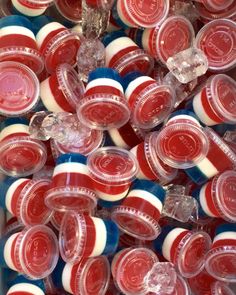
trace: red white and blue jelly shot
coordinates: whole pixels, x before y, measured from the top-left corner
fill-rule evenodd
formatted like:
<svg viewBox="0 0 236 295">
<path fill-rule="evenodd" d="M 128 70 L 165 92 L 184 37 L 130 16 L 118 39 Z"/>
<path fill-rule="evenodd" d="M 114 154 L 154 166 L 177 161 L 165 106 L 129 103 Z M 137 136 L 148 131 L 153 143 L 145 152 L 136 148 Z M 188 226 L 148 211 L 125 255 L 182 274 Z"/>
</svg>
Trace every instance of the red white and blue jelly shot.
<svg viewBox="0 0 236 295">
<path fill-rule="evenodd" d="M 130 115 L 130 110 L 127 102 L 124 96 L 124 92 L 122 84 L 122 80 L 119 74 L 115 70 L 108 68 L 98 68 L 90 73 L 88 83 L 86 87 L 83 99 L 79 103 L 77 109 L 77 113 L 80 120 L 84 125 L 89 127 L 93 129 L 104 130 L 108 130 L 112 128 L 117 128 L 123 125 L 128 122 Z"/>
<path fill-rule="evenodd" d="M 54 72 L 58 65 L 65 63 L 75 67 L 76 61 L 77 52 L 80 46 L 80 41 L 79 37 L 68 29 L 63 25 L 57 22 L 45 19 L 45 17 L 38 17 L 33 23 L 37 30 L 36 39 L 37 45 L 44 58 L 46 70 L 50 73 Z"/>
<path fill-rule="evenodd" d="M 41 15 L 45 12 L 49 5 L 53 3 L 54 0 L 11 0 L 12 5 L 15 11 L 23 15 L 30 17 L 35 17 Z"/>
<path fill-rule="evenodd" d="M 84 86 L 82 81 L 80 80 L 78 75 L 71 65 L 67 64 L 60 64 L 56 69 L 56 70 L 53 74 L 43 81 L 41 82 L 40 87 L 40 97 L 42 102 L 44 106 L 48 111 L 55 112 L 73 112 L 74 114 L 77 105 L 82 98 L 84 93 Z"/>
<path fill-rule="evenodd" d="M 64 154 L 60 155 L 56 161 L 56 165 L 53 173 L 51 185 L 49 189 L 46 194 L 46 204 L 52 209 L 59 211 L 73 210 L 82 211 L 88 211 L 95 208 L 97 203 L 97 200 L 93 185 L 93 182 L 89 174 L 88 168 L 86 164 L 87 159 L 85 156 L 78 154 Z"/>
<path fill-rule="evenodd" d="M 210 22 L 205 25 L 198 33 L 196 37 L 196 46 L 204 52 L 208 60 L 209 70 L 217 72 L 221 71 L 223 72 L 228 70 L 232 68 L 236 65 L 236 26 L 235 21 L 228 19 L 218 19 Z"/>
<path fill-rule="evenodd" d="M 33 295 L 37 294 L 38 295 L 45 295 L 44 291 L 39 287 L 36 285 L 32 283 L 18 283 L 14 285 L 10 287 L 11 288 L 7 291 L 6 295 L 17 295 L 22 294 Z"/>
<path fill-rule="evenodd" d="M 157 139 L 157 147 L 156 145 L 157 152 L 161 160 L 171 167 L 183 169 L 186 168 L 194 167 L 206 157 L 209 147 L 209 142 L 206 134 L 198 121 L 195 117 L 193 113 L 183 110 L 173 113 L 162 129 L 158 134 Z"/>
<path fill-rule="evenodd" d="M 198 117 L 202 123 L 208 126 L 213 126 L 218 124 L 227 123 L 236 124 L 236 82 L 230 77 L 224 74 L 218 74 L 208 79 L 207 83 L 201 90 L 193 99 L 193 109 L 195 113 Z"/>
<path fill-rule="evenodd" d="M 1 183 L 1 207 L 8 210 L 12 215 L 17 217 L 24 225 L 32 226 L 36 224 L 46 224 L 49 220 L 51 216 L 52 212 L 45 204 L 45 192 L 49 189 L 50 181 L 45 179 L 32 180 L 25 178 L 20 178 L 6 177 Z"/>
<path fill-rule="evenodd" d="M 151 270 L 155 263 L 159 262 L 158 258 L 154 252 L 147 248 L 142 247 L 138 248 L 126 248 L 118 252 L 114 257 L 112 261 L 111 269 L 113 278 L 115 284 L 123 294 L 138 295 L 144 294 L 149 294 L 149 292 L 147 293 L 147 289 L 145 283 L 145 277 L 147 273 Z"/>
<path fill-rule="evenodd" d="M 164 189 L 158 184 L 148 180 L 136 180 L 132 185 L 128 194 L 126 198 L 122 201 L 121 205 L 114 207 L 112 214 L 112 218 L 116 223 L 122 231 L 136 238 L 143 240 L 153 240 L 159 235 L 160 231 L 160 227 L 158 223 L 161 216 L 165 195 Z"/>
<path fill-rule="evenodd" d="M 0 61 L 13 61 L 22 63 L 29 67 L 34 73 L 39 74 L 41 73 L 44 67 L 43 59 L 39 51 L 34 33 L 32 24 L 26 17 L 22 16 L 15 15 L 12 15 L 1 18 L 0 23 Z"/>
<path fill-rule="evenodd" d="M 236 224 L 222 224 L 217 228 L 211 249 L 207 254 L 206 259 L 205 266 L 207 271 L 210 275 L 218 280 L 227 282 L 231 283 L 232 282 L 236 282 Z"/>
<path fill-rule="evenodd" d="M 157 140 L 158 132 L 151 132 L 146 135 L 144 142 L 141 143 L 131 149 L 131 151 L 136 157 L 139 164 L 139 171 L 136 177 L 139 179 L 144 179 L 156 181 L 160 184 L 165 184 L 170 182 L 176 177 L 177 173 L 177 169 L 169 166 L 162 161 L 159 157 L 157 153 Z"/>
<path fill-rule="evenodd" d="M 164 226 L 161 233 L 158 237 L 154 242 L 154 246 L 158 253 L 162 255 L 168 261 L 173 263 L 176 267 L 179 272 L 183 277 L 188 278 L 193 277 L 200 273 L 204 267 L 206 255 L 210 248 L 212 243 L 210 236 L 206 232 L 202 231 L 191 231 L 180 227 Z"/>
<path fill-rule="evenodd" d="M 47 151 L 45 145 L 41 141 L 34 139 L 30 138 L 29 128 L 29 124 L 27 120 L 23 118 L 9 118 L 0 123 L 0 168 L 3 173 L 12 176 L 17 177 L 21 177 L 30 175 L 40 170 L 44 165 L 47 159 Z"/>
<path fill-rule="evenodd" d="M 217 175 L 210 181 L 209 181 L 200 188 L 193 192 L 193 195 L 197 200 L 200 206 L 200 212 L 202 216 L 206 216 L 216 218 L 221 218 L 229 222 L 236 222 L 236 206 L 235 201 L 236 179 L 236 172 L 231 170 L 226 171 Z"/>
<path fill-rule="evenodd" d="M 207 154 L 205 158 L 200 161 L 197 165 L 191 168 L 185 169 L 185 171 L 190 178 L 197 184 L 203 184 L 216 175 L 223 172 L 227 170 L 234 170 L 236 166 L 236 155 L 226 142 L 212 129 L 208 127 L 204 127 L 204 131 L 208 138 L 209 142 L 209 149 Z"/>
<path fill-rule="evenodd" d="M 140 37 L 141 32 L 135 34 L 136 38 L 140 38 L 142 46 L 150 55 L 160 61 L 165 65 L 168 59 L 168 58 L 173 56 L 179 52 L 184 50 L 192 46 L 195 34 L 193 27 L 191 23 L 188 19 L 183 16 L 178 15 L 168 17 L 165 21 L 156 27 L 149 29 L 145 29 Z"/>
<path fill-rule="evenodd" d="M 119 128 L 113 128 L 108 130 L 105 139 L 104 145 L 106 146 L 110 146 L 112 145 L 129 150 L 140 143 L 144 140 L 145 133 L 143 130 L 136 126 L 130 121 L 124 125 Z"/>
<path fill-rule="evenodd" d="M 39 98 L 39 82 L 37 77 L 33 71 L 22 63 L 14 62 L 10 61 L 0 62 L 0 113 L 6 117 L 15 116 L 26 114 L 30 112 L 37 105 Z"/>
<path fill-rule="evenodd" d="M 87 164 L 93 183 L 97 195 L 101 200 L 112 203 L 122 200 L 127 194 L 130 187 L 131 183 L 134 179 L 138 171 L 138 164 L 133 154 L 126 150 L 120 148 L 114 147 L 106 147 L 98 149 L 88 156 Z"/>
<path fill-rule="evenodd" d="M 56 287 L 60 287 L 69 293 L 75 295 L 79 294 L 96 295 L 105 295 L 109 284 L 110 278 L 110 265 L 107 256 L 98 256 L 100 257 L 82 258 L 77 264 L 65 263 L 60 261 L 51 276 L 53 282 Z"/>
<path fill-rule="evenodd" d="M 128 101 L 131 111 L 131 119 L 134 124 L 141 128 L 146 129 L 151 129 L 163 122 L 172 111 L 175 103 L 175 93 L 174 89 L 170 86 L 166 85 L 160 85 L 153 79 L 138 72 L 133 72 L 123 77 L 124 83 L 123 83 L 125 90 L 125 96 Z"/>
<path fill-rule="evenodd" d="M 167 16 L 169 12 L 169 0 L 164 1 L 164 0 L 159 1 L 153 0 L 149 2 L 141 1 L 137 0 L 131 1 L 133 0 L 118 0 L 115 5 L 113 11 L 113 17 L 118 25 L 123 28 L 130 27 L 135 27 L 150 28 L 155 27 L 164 20 Z"/>
<path fill-rule="evenodd" d="M 119 232 L 118 228 L 114 222 L 110 220 L 104 220 L 100 218 L 94 217 L 87 215 L 83 215 L 72 211 L 65 214 L 62 223 L 60 230 L 59 237 L 59 241 L 60 253 L 64 261 L 68 262 L 73 263 L 79 262 L 82 257 L 94 257 L 102 255 L 107 255 L 114 254 L 118 245 L 119 237 Z"/>
<path fill-rule="evenodd" d="M 149 75 L 153 69 L 154 63 L 153 58 L 142 49 L 130 38 L 122 31 L 116 31 L 106 35 L 102 40 L 105 47 L 105 62 L 106 66 L 112 68 L 116 70 L 123 76 L 131 72 L 135 71 L 139 71 L 145 75 Z"/>
<path fill-rule="evenodd" d="M 52 230 L 47 227 L 43 225 L 35 225 L 34 227 L 26 228 L 22 231 L 11 235 L 3 237 L 0 241 L 1 245 L 0 254 L 0 264 L 4 267 L 9 268 L 25 275 L 33 279 L 40 279 L 48 276 L 52 272 L 55 267 L 57 263 L 58 257 L 58 242 L 56 237 Z"/>
</svg>

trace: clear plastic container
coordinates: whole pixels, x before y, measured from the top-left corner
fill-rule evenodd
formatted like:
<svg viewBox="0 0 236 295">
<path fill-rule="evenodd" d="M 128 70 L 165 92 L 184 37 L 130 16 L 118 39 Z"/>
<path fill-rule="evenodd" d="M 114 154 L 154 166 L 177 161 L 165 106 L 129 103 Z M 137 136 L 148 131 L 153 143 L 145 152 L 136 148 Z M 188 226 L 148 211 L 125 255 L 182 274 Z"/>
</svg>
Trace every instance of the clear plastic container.
<svg viewBox="0 0 236 295">
<path fill-rule="evenodd" d="M 159 27 L 158 32 L 155 39 L 152 40 L 153 46 L 157 55 L 162 63 L 166 64 L 168 58 L 173 56 L 178 53 L 188 48 L 192 47 L 193 41 L 194 41 L 195 33 L 193 27 L 191 23 L 188 19 L 183 16 L 177 15 L 179 16 L 172 16 L 167 18 Z"/>
<path fill-rule="evenodd" d="M 146 294 L 146 287 L 144 283 L 144 279 L 147 273 L 152 269 L 153 265 L 159 261 L 157 257 L 153 251 L 147 248 L 139 247 L 141 248 L 127 248 L 120 251 L 115 255 L 112 261 L 111 269 L 114 280 L 117 285 L 123 294 L 134 295 Z"/>
<path fill-rule="evenodd" d="M 33 227 L 29 227 L 18 233 L 14 234 L 9 237 L 0 239 L 3 246 L 2 251 L 4 251 L 5 247 L 9 248 L 9 253 L 13 253 L 12 257 L 4 256 L 5 262 L 10 268 L 16 270 L 21 273 L 32 279 L 39 279 L 47 277 L 53 270 L 57 264 L 59 252 L 58 249 L 58 242 L 56 236 L 51 229 L 46 226 L 42 225 L 36 225 Z"/>
<path fill-rule="evenodd" d="M 106 201 L 111 201 L 109 202 L 117 201 L 125 197 L 127 193 L 131 183 L 135 178 L 138 171 L 138 164 L 136 159 L 132 153 L 123 149 L 115 147 L 105 147 L 98 149 L 89 155 L 88 158 L 87 163 L 90 174 L 94 182 L 94 187 L 99 197 L 100 198 Z"/>
<path fill-rule="evenodd" d="M 64 111 L 69 112 L 74 112 L 78 103 L 82 99 L 84 92 L 85 88 L 83 82 L 79 78 L 78 74 L 73 68 L 73 67 L 68 64 L 60 64 L 56 69 L 55 73 L 54 73 L 48 78 L 41 83 L 40 87 L 40 91 L 41 99 L 44 105 L 49 111 L 56 112 Z"/>
<path fill-rule="evenodd" d="M 213 277 L 218 280 L 230 283 L 236 283 L 236 228 L 235 224 L 223 224 L 217 227 L 215 237 L 214 237 L 212 246 L 206 257 L 205 267 L 208 273 Z"/>
<path fill-rule="evenodd" d="M 157 2 L 158 1 L 144 2 L 140 3 L 139 1 L 135 0 L 136 1 L 128 0 L 122 0 L 117 2 L 117 11 L 119 16 L 124 23 L 130 27 L 137 27 L 150 28 L 154 27 L 163 21 L 167 17 L 169 10 L 169 0 L 165 1 L 162 0 Z"/>
<path fill-rule="evenodd" d="M 234 49 L 236 45 L 236 25 L 234 21 L 227 19 L 218 19 L 210 22 L 204 26 L 198 33 L 196 37 L 196 47 L 200 49 L 204 52 L 207 57 L 209 66 L 209 70 L 214 71 L 226 71 L 232 68 L 236 65 L 236 54 Z"/>
<path fill-rule="evenodd" d="M 193 107 L 194 111 L 199 118 L 205 125 L 210 126 L 223 123 L 236 123 L 236 83 L 233 79 L 226 75 L 222 74 L 218 74 L 210 78 L 207 82 L 206 86 L 202 89 L 200 93 L 195 96 L 193 100 Z"/>
<path fill-rule="evenodd" d="M 69 212 L 65 214 L 62 222 L 59 235 L 59 241 L 60 253 L 64 261 L 68 262 L 73 263 L 79 262 L 82 257 L 94 257 L 102 255 L 102 254 L 107 255 L 112 254 L 115 252 L 118 245 L 119 237 L 119 232 L 117 227 L 115 223 L 109 220 L 105 220 L 87 215 L 83 215 L 73 212 Z"/>
<path fill-rule="evenodd" d="M 207 136 L 201 128 L 192 124 L 188 123 L 182 123 L 174 122 L 176 123 L 167 126 L 162 129 L 158 134 L 157 139 L 157 143 L 156 147 L 158 155 L 163 162 L 172 167 L 177 168 L 183 169 L 190 168 L 195 166 L 205 158 L 208 152 L 209 148 L 209 144 Z"/>
<path fill-rule="evenodd" d="M 92 179 L 90 178 L 88 169 L 86 165 L 86 157 L 82 155 L 78 154 L 63 154 L 58 157 L 54 171 L 50 188 L 46 194 L 46 203 L 48 207 L 54 210 L 60 211 L 75 210 L 82 212 L 91 210 L 96 207 L 97 203 L 97 198 L 93 186 Z"/>
<path fill-rule="evenodd" d="M 119 226 L 120 230 L 138 239 L 143 240 L 153 240 L 160 234 L 161 229 L 158 223 L 159 219 L 160 219 L 164 201 L 165 193 L 164 189 L 159 185 L 151 181 L 145 180 L 136 180 L 132 185 L 128 194 L 119 206 L 114 207 L 112 214 L 112 218 L 116 223 Z"/>
<path fill-rule="evenodd" d="M 220 294 L 229 295 L 234 295 L 235 293 L 228 285 L 222 282 L 218 282 L 220 281 L 213 283 L 211 287 L 211 294 L 214 295 L 222 295 Z"/>
<path fill-rule="evenodd" d="M 0 113 L 5 116 L 16 116 L 29 113 L 36 105 L 38 103 L 39 95 L 39 82 L 37 77 L 33 71 L 29 68 L 23 64 L 15 62 L 8 61 L 0 63 Z"/>
<path fill-rule="evenodd" d="M 66 264 L 64 268 L 62 276 L 63 278 L 63 285 L 66 290 L 70 293 L 77 294 L 83 294 L 94 295 L 92 294 L 100 295 L 104 295 L 108 287 L 110 279 L 110 265 L 107 257 L 103 256 L 88 258 L 82 258 L 80 262 L 76 264 L 71 268 L 71 264 Z M 71 281 L 75 282 L 71 286 L 71 288 L 68 287 Z"/>
<path fill-rule="evenodd" d="M 67 1 L 69 0 L 55 0 L 55 5 L 57 9 L 63 17 L 70 21 L 74 23 L 77 23 L 81 21 L 82 17 L 82 7 L 81 3 L 82 1 L 73 0 Z"/>
<path fill-rule="evenodd" d="M 234 0 L 224 1 L 226 0 L 196 0 L 194 1 L 199 2 L 203 4 L 208 10 L 213 12 L 216 11 L 221 11 L 228 8 L 232 3 L 233 5 Z"/>
</svg>

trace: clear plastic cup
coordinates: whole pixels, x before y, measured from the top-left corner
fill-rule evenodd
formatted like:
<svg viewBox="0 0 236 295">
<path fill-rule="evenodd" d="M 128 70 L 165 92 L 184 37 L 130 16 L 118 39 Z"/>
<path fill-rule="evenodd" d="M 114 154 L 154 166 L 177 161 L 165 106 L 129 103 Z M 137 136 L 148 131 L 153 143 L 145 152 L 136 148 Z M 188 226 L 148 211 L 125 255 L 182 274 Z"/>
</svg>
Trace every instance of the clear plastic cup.
<svg viewBox="0 0 236 295">
<path fill-rule="evenodd" d="M 128 194 L 126 198 L 122 201 L 121 205 L 114 207 L 112 214 L 112 220 L 114 220 L 120 229 L 122 231 L 138 239 L 143 240 L 154 240 L 159 234 L 161 230 L 158 222 L 161 216 L 164 201 L 165 193 L 164 189 L 159 185 L 151 181 L 145 180 L 136 180 L 132 185 Z"/>
<path fill-rule="evenodd" d="M 105 220 L 87 215 L 82 215 L 75 212 L 69 212 L 65 214 L 62 222 L 59 235 L 59 241 L 60 253 L 64 261 L 68 262 L 73 263 L 79 262 L 82 257 L 94 257 L 99 256 L 103 254 L 105 255 L 112 254 L 115 252 L 118 245 L 119 236 L 119 232 L 117 227 L 115 223 L 109 220 Z"/>
<path fill-rule="evenodd" d="M 236 228 L 235 224 L 223 224 L 216 229 L 216 234 L 214 238 L 212 246 L 206 257 L 205 267 L 207 271 L 210 275 L 218 280 L 230 283 L 236 283 Z"/>
<path fill-rule="evenodd" d="M 144 76 L 138 72 L 134 72 L 129 74 L 124 77 L 125 89 L 125 95 L 127 99 L 131 109 L 131 119 L 134 124 L 140 128 L 145 129 L 151 129 L 163 122 L 171 112 L 174 106 L 175 100 L 175 94 L 174 90 L 171 86 L 165 85 L 160 85 L 153 79 L 147 76 Z"/>
<path fill-rule="evenodd" d="M 197 126 L 193 125 L 189 123 L 177 123 L 173 124 L 164 127 L 158 134 L 157 139 L 157 143 L 156 147 L 158 155 L 163 162 L 172 167 L 177 168 L 183 169 L 190 168 L 195 166 L 205 158 L 208 152 L 209 148 L 209 144 L 207 136 L 201 128 Z"/>
<path fill-rule="evenodd" d="M 173 56 L 179 52 L 192 47 L 193 41 L 194 41 L 195 33 L 193 27 L 191 23 L 188 19 L 183 16 L 177 15 L 179 16 L 173 16 L 169 17 L 159 26 L 157 36 L 156 34 L 156 39 L 152 40 L 153 45 L 155 50 L 155 53 L 159 58 L 162 63 L 166 64 L 168 58 Z"/>
<path fill-rule="evenodd" d="M 131 295 L 134 294 L 138 295 L 146 293 L 146 287 L 144 283 L 144 279 L 147 273 L 152 269 L 153 265 L 159 261 L 155 253 L 151 250 L 147 248 L 139 247 L 141 248 L 127 248 L 120 251 L 113 258 L 111 267 L 112 275 L 117 286 L 118 286 L 122 293 Z"/>
<path fill-rule="evenodd" d="M 218 19 L 210 22 L 204 26 L 198 33 L 196 37 L 196 47 L 200 49 L 204 52 L 207 57 L 209 66 L 209 70 L 214 71 L 226 71 L 232 68 L 236 65 L 236 55 L 235 51 L 236 37 L 236 25 L 234 21 L 227 19 Z"/>
<path fill-rule="evenodd" d="M 63 271 L 62 276 L 62 281 L 64 289 L 70 293 L 76 294 L 101 295 L 105 294 L 109 284 L 110 278 L 110 265 L 107 257 L 103 256 L 88 258 L 82 258 L 80 262 L 76 264 L 71 267 L 71 264 L 66 264 Z M 73 285 L 69 285 L 71 281 L 74 281 Z"/>
<path fill-rule="evenodd" d="M 90 178 L 88 169 L 86 165 L 86 157 L 82 155 L 78 154 L 61 154 L 57 160 L 52 179 L 52 182 L 50 188 L 46 194 L 46 203 L 49 208 L 59 211 L 76 210 L 81 212 L 91 210 L 95 208 L 97 204 L 97 200 L 92 181 L 92 179 Z"/>
<path fill-rule="evenodd" d="M 98 196 L 103 200 L 112 202 L 117 201 L 123 198 L 127 195 L 128 190 L 138 171 L 138 164 L 133 154 L 123 149 L 115 147 L 104 147 L 98 149 L 89 155 L 88 158 L 87 163 L 89 171 L 94 183 L 94 187 Z"/>
<path fill-rule="evenodd" d="M 82 10 L 81 1 L 74 0 L 70 1 L 64 0 L 55 0 L 55 5 L 60 14 L 65 18 L 70 21 L 74 23 L 77 23 L 81 21 L 82 15 Z"/>
<path fill-rule="evenodd" d="M 226 75 L 222 74 L 218 74 L 210 78 L 207 82 L 206 86 L 194 97 L 193 102 L 193 107 L 194 111 L 201 121 L 207 126 L 211 126 L 223 123 L 236 123 L 236 83 L 233 79 Z"/>
<path fill-rule="evenodd" d="M 44 105 L 49 111 L 56 112 L 74 112 L 78 103 L 82 99 L 84 92 L 85 88 L 83 82 L 79 78 L 78 74 L 73 68 L 73 67 L 68 64 L 60 64 L 56 69 L 55 73 L 54 73 L 48 78 L 41 83 L 40 88 L 40 93 L 41 99 Z"/>
<path fill-rule="evenodd" d="M 211 287 L 211 294 L 214 295 L 222 295 L 220 294 L 229 295 L 234 295 L 235 293 L 228 285 L 222 282 L 217 281 L 219 282 L 214 282 Z"/>
<path fill-rule="evenodd" d="M 167 17 L 169 10 L 169 0 L 165 1 L 162 0 L 160 1 L 143 2 L 141 3 L 136 0 L 135 1 L 129 0 L 121 0 L 117 2 L 117 12 L 122 22 L 126 25 L 130 27 L 136 27 L 151 28 L 156 26 L 160 23 Z"/>
<path fill-rule="evenodd" d="M 8 61 L 0 63 L 0 113 L 5 116 L 16 116 L 29 113 L 33 108 L 37 105 L 39 97 L 39 82 L 37 77 L 33 71 L 29 68 L 23 64 L 15 62 Z"/>
</svg>

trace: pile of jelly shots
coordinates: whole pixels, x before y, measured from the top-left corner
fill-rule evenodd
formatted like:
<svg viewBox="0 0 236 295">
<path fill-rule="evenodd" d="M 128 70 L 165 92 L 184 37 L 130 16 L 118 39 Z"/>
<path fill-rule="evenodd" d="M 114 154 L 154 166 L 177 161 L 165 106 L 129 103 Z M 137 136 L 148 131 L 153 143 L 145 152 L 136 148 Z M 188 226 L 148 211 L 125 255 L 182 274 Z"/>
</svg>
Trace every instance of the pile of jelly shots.
<svg viewBox="0 0 236 295">
<path fill-rule="evenodd" d="M 3 275 L 4 294 L 51 295 L 118 295 L 234 295 L 233 286 L 236 281 L 236 24 L 236 0 L 206 0 L 81 0 L 2 0 L 0 11 L 0 207 L 4 210 L 5 224 L 1 231 L 0 244 L 0 264 Z"/>
</svg>

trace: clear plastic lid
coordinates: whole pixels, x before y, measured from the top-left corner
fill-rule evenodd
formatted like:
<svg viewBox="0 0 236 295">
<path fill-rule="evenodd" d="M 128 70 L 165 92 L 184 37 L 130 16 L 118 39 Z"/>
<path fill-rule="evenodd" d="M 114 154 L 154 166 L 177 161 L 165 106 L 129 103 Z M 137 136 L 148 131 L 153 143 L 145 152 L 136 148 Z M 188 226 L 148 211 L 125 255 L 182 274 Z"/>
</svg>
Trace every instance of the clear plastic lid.
<svg viewBox="0 0 236 295">
<path fill-rule="evenodd" d="M 5 61 L 0 63 L 0 113 L 6 116 L 16 116 L 28 113 L 34 108 L 38 101 L 39 97 L 39 82 L 37 77 L 33 71 L 29 68 L 23 64 L 9 61 Z"/>
<path fill-rule="evenodd" d="M 67 212 L 64 216 L 62 221 L 60 230 L 59 235 L 59 247 L 61 256 L 64 261 L 72 263 L 79 260 L 83 255 L 85 249 L 85 245 L 87 236 L 87 231 L 86 222 L 83 215 L 77 213 L 72 211 L 73 212 Z"/>
<path fill-rule="evenodd" d="M 54 228 L 58 230 L 59 232 L 61 224 L 61 223 L 63 219 L 65 213 L 63 212 L 57 211 L 53 211 L 53 215 L 52 213 L 51 219 L 50 221 Z"/>
<path fill-rule="evenodd" d="M 41 141 L 34 139 L 29 138 L 31 137 L 25 136 L 26 137 L 18 136 L 15 137 L 8 140 L 5 140 L 0 143 L 0 170 L 7 175 L 17 177 L 21 177 L 28 176 L 40 170 L 44 165 L 47 159 L 47 151 L 45 145 Z"/>
<path fill-rule="evenodd" d="M 110 265 L 108 260 L 106 256 L 101 256 L 87 259 L 82 259 L 80 263 L 82 266 L 81 268 L 79 267 L 76 274 L 75 283 L 75 294 L 97 295 L 101 295 L 105 294 L 108 288 L 110 279 Z M 84 265 L 82 260 L 87 260 Z"/>
<path fill-rule="evenodd" d="M 63 212 L 69 210 L 75 210 L 81 212 L 92 210 L 96 207 L 97 203 L 97 198 L 95 193 L 91 188 L 91 190 L 84 187 L 77 187 L 68 186 L 64 187 L 58 187 L 52 188 L 46 192 L 46 197 L 45 201 L 47 206 L 53 210 L 55 210 Z"/>
<path fill-rule="evenodd" d="M 167 16 L 169 12 L 169 0 L 163 0 L 157 1 L 153 0 L 150 2 L 144 1 L 140 2 L 139 0 L 122 0 L 121 5 L 121 10 L 123 10 L 123 13 L 127 13 L 134 23 L 141 27 L 146 28 L 151 28 L 155 27 L 164 20 Z"/>
<path fill-rule="evenodd" d="M 207 136 L 202 129 L 196 126 L 184 123 L 177 123 L 174 125 L 170 125 L 163 128 L 159 133 L 157 137 L 157 141 L 158 143 L 156 147 L 159 156 L 161 160 L 171 167 L 183 169 L 190 168 L 196 166 L 199 162 L 205 158 L 208 152 L 209 148 L 209 142 Z"/>
<path fill-rule="evenodd" d="M 33 279 L 39 279 L 44 278 L 51 274 L 55 267 L 57 263 L 59 254 L 58 246 L 58 242 L 56 236 L 52 230 L 46 226 L 42 225 L 35 225 L 34 227 L 26 228 L 18 235 L 15 248 L 16 250 L 15 254 L 16 262 L 19 267 L 20 271 L 29 277 Z"/>
<path fill-rule="evenodd" d="M 235 202 L 236 180 L 236 172 L 231 170 L 229 170 L 215 177 L 214 178 L 212 182 L 212 199 L 218 211 L 219 211 L 222 218 L 230 222 L 236 222 L 236 206 Z"/>
<path fill-rule="evenodd" d="M 72 66 L 68 64 L 61 64 L 57 67 L 56 72 L 57 78 L 59 85 L 60 89 L 63 93 L 65 97 L 68 101 L 71 106 L 72 106 L 75 110 L 77 105 L 82 98 L 84 94 L 85 88 L 83 83 L 80 79 L 78 73 L 74 70 Z"/>
<path fill-rule="evenodd" d="M 157 153 L 157 148 L 155 148 L 159 145 L 157 144 L 158 132 L 150 132 L 145 138 L 144 145 L 145 155 L 147 159 L 150 166 L 150 167 L 157 177 L 160 184 L 164 184 L 168 183 L 174 179 L 177 175 L 178 170 L 164 163 L 159 157 Z"/>
<path fill-rule="evenodd" d="M 93 129 L 91 132 L 90 136 L 83 142 L 83 145 L 77 146 L 76 144 L 74 145 L 63 145 L 58 142 L 54 140 L 51 140 L 51 147 L 53 155 L 55 159 L 61 154 L 70 153 L 78 153 L 86 156 L 94 151 L 103 145 L 104 139 L 104 135 L 102 131 Z"/>
<path fill-rule="evenodd" d="M 191 23 L 188 19 L 183 16 L 178 15 L 169 17 L 163 22 L 159 28 L 155 47 L 157 47 L 158 51 L 157 53 L 159 58 L 164 64 L 167 62 L 168 58 L 173 56 L 178 53 L 188 48 L 192 47 L 193 41 L 194 41 L 195 33 L 193 27 Z"/>
<path fill-rule="evenodd" d="M 170 294 L 172 295 L 191 295 L 189 286 L 187 282 L 181 275 L 177 274 L 177 277 L 175 289 L 173 293 Z"/>
<path fill-rule="evenodd" d="M 228 1 L 222 0 L 203 0 L 199 1 L 199 0 L 198 1 L 203 3 L 205 7 L 211 11 L 220 11 L 225 9 L 229 7 L 234 1 L 235 0 L 226 0 Z"/>
<path fill-rule="evenodd" d="M 69 0 L 55 0 L 55 4 L 57 9 L 61 15 L 70 21 L 77 23 L 81 21 L 82 17 L 82 8 L 81 1 L 73 0 L 67 1 Z"/>
<path fill-rule="evenodd" d="M 47 44 L 47 45 L 42 53 L 44 57 L 46 70 L 50 73 L 54 72 L 57 66 L 65 63 L 75 67 L 76 63 L 77 53 L 80 46 L 80 40 L 78 35 L 68 30 L 63 30 L 55 35 Z"/>
<path fill-rule="evenodd" d="M 219 282 L 214 282 L 211 286 L 211 294 L 214 295 L 235 295 L 235 292 L 226 284 L 222 282 L 221 282 L 217 281 Z"/>
<path fill-rule="evenodd" d="M 18 62 L 27 66 L 37 75 L 41 73 L 43 71 L 44 67 L 44 63 L 43 58 L 39 51 L 29 48 L 15 46 L 17 47 L 6 47 L 0 48 L 0 58 L 1 62 L 6 61 Z"/>
<path fill-rule="evenodd" d="M 234 246 L 229 246 L 225 245 L 227 246 L 221 246 L 214 248 L 207 253 L 205 264 L 205 267 L 207 271 L 210 275 L 218 280 L 231 283 L 235 283 L 236 281 L 236 247 Z"/>
<path fill-rule="evenodd" d="M 123 184 L 131 182 L 135 177 L 139 169 L 137 161 L 134 155 L 130 152 L 124 149 L 116 147 L 104 147 L 98 149 L 89 155 L 87 161 L 88 168 L 91 174 L 92 178 L 98 181 L 105 183 L 110 183 L 120 185 L 118 184 Z"/>
<path fill-rule="evenodd" d="M 52 214 L 52 210 L 47 207 L 45 203 L 45 192 L 49 189 L 50 181 L 45 179 L 39 180 L 32 180 L 28 182 L 21 192 L 17 204 L 17 215 L 19 219 L 20 217 L 21 222 L 25 225 L 31 226 L 39 224 L 46 224 L 50 219 Z"/>
<path fill-rule="evenodd" d="M 171 86 L 163 85 L 158 85 L 157 83 L 153 83 L 140 92 L 131 113 L 133 123 L 139 127 L 145 129 L 149 129 L 153 128 L 163 122 L 171 112 L 174 106 L 175 102 L 175 92 Z"/>
<path fill-rule="evenodd" d="M 200 231 L 195 232 L 190 232 L 186 234 L 179 244 L 174 258 L 175 262 L 174 263 L 177 267 L 179 272 L 183 277 L 188 278 L 194 277 L 202 271 L 204 267 L 206 255 L 210 249 L 212 242 L 210 236 L 206 232 Z"/>
<path fill-rule="evenodd" d="M 136 71 L 137 71 L 145 75 L 149 75 L 152 71 L 154 66 L 154 59 L 142 49 L 138 49 L 133 51 L 126 54 L 115 63 L 112 67 L 119 72 L 119 74 L 123 76 L 131 72 Z"/>
<path fill-rule="evenodd" d="M 213 76 L 210 80 L 206 87 L 206 93 L 210 103 L 217 114 L 223 121 L 231 123 L 236 123 L 236 81 L 229 77 L 229 76 L 222 74 L 221 74 Z"/>
<path fill-rule="evenodd" d="M 131 295 L 137 295 L 146 294 L 146 287 L 144 281 L 146 275 L 158 261 L 158 259 L 154 252 L 147 248 L 139 248 L 132 248 L 126 249 L 117 254 L 117 259 L 116 255 L 112 262 L 112 271 L 114 279 L 119 288 L 124 294 Z"/>
<path fill-rule="evenodd" d="M 127 123 L 130 117 L 130 110 L 127 102 L 124 97 L 119 96 L 111 94 L 95 94 L 97 95 L 85 96 L 84 98 L 78 105 L 77 110 L 77 114 L 80 119 L 81 123 L 88 127 L 92 129 L 103 130 L 108 130 L 114 128 L 118 128 L 122 126 Z"/>
<path fill-rule="evenodd" d="M 137 238 L 141 240 L 153 240 L 157 238 L 161 231 L 161 229 L 157 221 L 147 214 L 134 208 L 126 206 L 117 206 L 113 209 L 111 217 L 114 222 L 116 223 L 120 230 L 129 235 L 133 237 Z"/>
<path fill-rule="evenodd" d="M 196 37 L 196 46 L 204 52 L 207 57 L 209 66 L 209 70 L 216 71 L 225 71 L 235 66 L 236 62 L 236 52 L 235 48 L 236 44 L 236 25 L 234 21 L 227 19 L 218 19 L 210 22 L 204 26 L 198 33 Z"/>
</svg>

